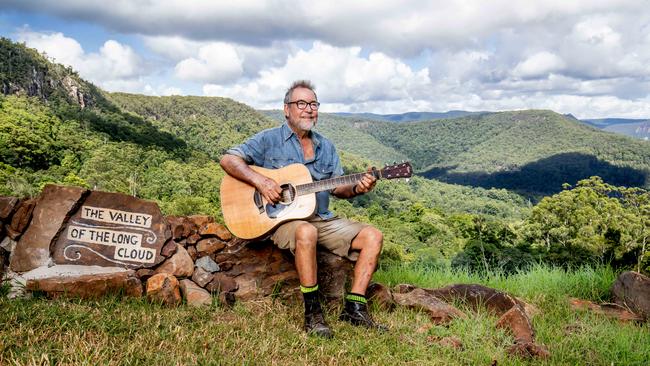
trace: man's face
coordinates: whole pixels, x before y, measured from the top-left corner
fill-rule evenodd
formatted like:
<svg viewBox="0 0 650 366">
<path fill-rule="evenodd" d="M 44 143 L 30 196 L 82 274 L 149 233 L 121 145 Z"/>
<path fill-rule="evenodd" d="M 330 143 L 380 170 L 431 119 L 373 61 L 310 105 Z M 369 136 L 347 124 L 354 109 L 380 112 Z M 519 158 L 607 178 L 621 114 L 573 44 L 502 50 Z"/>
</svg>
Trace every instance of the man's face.
<svg viewBox="0 0 650 366">
<path fill-rule="evenodd" d="M 284 112 L 290 127 L 295 131 L 299 131 L 306 132 L 312 129 L 316 125 L 318 117 L 318 110 L 313 110 L 309 105 L 304 109 L 302 110 L 298 108 L 296 103 L 284 104 Z M 314 92 L 306 88 L 295 88 L 292 93 L 290 102 L 304 101 L 308 103 L 317 102 L 317 100 Z"/>
</svg>

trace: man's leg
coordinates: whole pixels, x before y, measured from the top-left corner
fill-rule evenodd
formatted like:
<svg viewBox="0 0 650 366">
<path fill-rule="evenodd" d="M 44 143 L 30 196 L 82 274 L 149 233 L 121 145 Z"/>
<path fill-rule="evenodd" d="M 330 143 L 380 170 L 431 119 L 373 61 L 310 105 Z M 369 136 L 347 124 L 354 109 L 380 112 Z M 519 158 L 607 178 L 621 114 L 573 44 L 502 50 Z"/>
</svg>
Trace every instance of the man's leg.
<svg viewBox="0 0 650 366">
<path fill-rule="evenodd" d="M 354 277 L 351 289 L 351 292 L 356 294 L 365 295 L 366 291 L 376 267 L 383 243 L 383 234 L 376 228 L 369 226 L 361 230 L 352 242 L 351 249 L 360 251 L 357 261 L 354 268 Z"/>
<path fill-rule="evenodd" d="M 387 328 L 374 322 L 367 310 L 366 291 L 376 267 L 383 243 L 383 235 L 378 229 L 368 226 L 360 231 L 351 244 L 351 249 L 355 250 L 359 250 L 359 256 L 354 268 L 354 277 L 350 293 L 346 297 L 344 308 L 341 314 L 340 319 L 354 324 L 385 331 Z"/>
<path fill-rule="evenodd" d="M 327 338 L 331 338 L 333 335 L 329 327 L 325 321 L 320 303 L 317 280 L 317 269 L 316 248 L 318 236 L 317 229 L 312 225 L 308 223 L 301 223 L 296 227 L 295 234 L 295 264 L 299 276 L 301 293 L 303 293 L 305 308 L 305 320 L 304 327 L 306 332 Z"/>
</svg>

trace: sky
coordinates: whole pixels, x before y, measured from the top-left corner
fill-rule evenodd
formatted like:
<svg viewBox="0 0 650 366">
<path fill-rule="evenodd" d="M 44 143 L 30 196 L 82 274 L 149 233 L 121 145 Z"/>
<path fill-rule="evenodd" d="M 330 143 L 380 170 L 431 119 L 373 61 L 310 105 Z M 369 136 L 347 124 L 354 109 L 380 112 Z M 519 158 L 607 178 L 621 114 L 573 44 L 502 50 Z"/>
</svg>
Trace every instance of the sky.
<svg viewBox="0 0 650 366">
<path fill-rule="evenodd" d="M 315 1 L 251 0 L 226 1 L 214 0 L 114 0 L 110 1 L 74 0 L 0 0 L 0 35 L 41 51 L 54 61 L 73 67 L 83 78 L 106 90 L 152 95 L 189 95 L 229 97 L 258 109 L 281 109 L 284 92 L 292 81 L 306 78 L 314 83 L 323 112 L 368 112 L 384 114 L 417 111 L 445 112 L 450 110 L 491 111 L 530 109 L 549 109 L 561 113 L 570 113 L 579 118 L 650 118 L 650 0 L 519 0 L 384 1 L 380 0 Z"/>
</svg>

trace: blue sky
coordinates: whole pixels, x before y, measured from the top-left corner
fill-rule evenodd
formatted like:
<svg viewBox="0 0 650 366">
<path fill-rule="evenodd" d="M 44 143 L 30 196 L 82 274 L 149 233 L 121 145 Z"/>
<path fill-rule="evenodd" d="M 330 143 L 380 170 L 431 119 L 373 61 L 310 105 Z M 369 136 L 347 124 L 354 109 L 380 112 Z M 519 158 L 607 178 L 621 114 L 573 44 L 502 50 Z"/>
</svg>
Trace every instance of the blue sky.
<svg viewBox="0 0 650 366">
<path fill-rule="evenodd" d="M 241 0 L 237 2 L 194 0 L 145 1 L 115 0 L 110 2 L 66 0 L 50 1 L 0 0 L 0 34 L 42 51 L 57 62 L 72 66 L 81 76 L 104 89 L 152 95 L 200 95 L 229 97 L 257 108 L 280 108 L 284 89 L 295 79 L 305 78 L 314 81 L 324 111 L 399 113 L 410 111 L 549 109 L 583 118 L 613 117 L 650 118 L 650 7 L 645 0 L 506 1 L 502 0 L 468 1 L 347 1 L 305 2 Z"/>
</svg>

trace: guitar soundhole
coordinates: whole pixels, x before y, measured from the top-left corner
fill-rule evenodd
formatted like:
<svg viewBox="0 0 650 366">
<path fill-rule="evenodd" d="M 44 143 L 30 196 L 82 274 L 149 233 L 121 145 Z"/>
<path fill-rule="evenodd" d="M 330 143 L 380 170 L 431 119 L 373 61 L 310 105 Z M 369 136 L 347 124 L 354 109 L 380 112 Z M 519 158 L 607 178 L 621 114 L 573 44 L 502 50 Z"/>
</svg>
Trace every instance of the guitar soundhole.
<svg viewBox="0 0 650 366">
<path fill-rule="evenodd" d="M 287 205 L 291 204 L 294 201 L 296 194 L 295 186 L 294 188 L 291 184 L 286 183 L 288 184 L 282 184 L 281 187 L 282 190 L 281 195 L 281 200 L 278 202 Z"/>
</svg>

